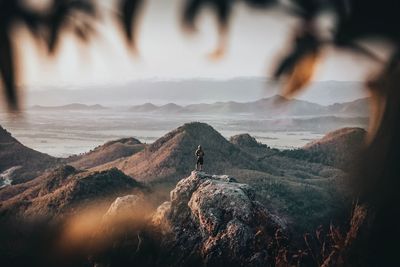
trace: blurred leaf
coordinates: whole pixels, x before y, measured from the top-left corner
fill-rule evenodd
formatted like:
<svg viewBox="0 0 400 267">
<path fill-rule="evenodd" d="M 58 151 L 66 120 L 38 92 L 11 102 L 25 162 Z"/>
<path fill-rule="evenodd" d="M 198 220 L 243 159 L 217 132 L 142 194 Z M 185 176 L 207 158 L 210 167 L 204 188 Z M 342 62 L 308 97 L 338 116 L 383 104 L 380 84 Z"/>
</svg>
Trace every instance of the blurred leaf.
<svg viewBox="0 0 400 267">
<path fill-rule="evenodd" d="M 89 40 L 89 34 L 94 32 L 90 29 L 93 29 L 89 21 L 88 21 L 80 26 L 75 26 L 78 25 L 70 24 L 76 20 L 80 21 L 85 19 L 85 15 L 90 17 L 92 20 L 96 15 L 96 10 L 95 6 L 92 1 L 86 0 L 53 0 L 53 5 L 50 12 L 47 23 L 49 30 L 47 41 L 48 45 L 49 52 L 53 54 L 56 50 L 58 43 L 59 38 L 62 32 L 70 27 L 77 35 L 81 40 Z"/>
<path fill-rule="evenodd" d="M 299 59 L 288 79 L 284 87 L 282 96 L 289 98 L 293 97 L 294 95 L 298 93 L 308 85 L 312 78 L 315 70 L 316 64 L 318 60 L 318 53 L 309 53 Z"/>
<path fill-rule="evenodd" d="M 130 44 L 135 51 L 137 49 L 136 45 L 136 32 L 135 28 L 138 22 L 138 18 L 143 5 L 144 5 L 144 0 L 120 0 L 118 4 L 118 8 L 120 15 L 119 20 L 129 46 Z"/>
<path fill-rule="evenodd" d="M 232 11 L 234 3 L 241 2 L 238 0 L 185 0 L 183 10 L 182 22 L 184 29 L 192 32 L 196 30 L 196 20 L 199 15 L 204 8 L 208 7 L 215 15 L 217 19 L 218 25 L 218 29 L 219 37 L 216 48 L 209 54 L 209 58 L 214 60 L 221 58 L 225 54 L 227 43 L 227 39 L 229 24 L 229 20 L 231 16 Z M 252 7 L 259 8 L 264 8 L 276 3 L 276 0 L 241 0 L 246 4 Z"/>
<path fill-rule="evenodd" d="M 313 19 L 316 15 L 326 4 L 330 2 L 331 1 L 321 0 L 291 0 L 291 1 L 294 5 L 295 9 L 292 9 L 292 13 L 293 13 L 298 16 L 307 21 Z"/>
<path fill-rule="evenodd" d="M 203 9 L 203 8 L 208 7 L 213 11 L 217 18 L 220 28 L 225 28 L 228 26 L 229 18 L 232 12 L 233 5 L 238 2 L 243 2 L 248 5 L 255 8 L 264 8 L 272 5 L 278 2 L 275 0 L 219 0 L 185 0 L 183 10 L 183 16 L 182 21 L 185 27 L 191 30 L 195 30 L 195 22 L 197 17 Z"/>
<path fill-rule="evenodd" d="M 287 57 L 282 60 L 275 72 L 274 76 L 277 78 L 285 78 L 285 84 L 283 92 L 283 96 L 287 97 L 291 97 L 305 87 L 310 81 L 313 75 L 319 55 L 319 41 L 313 34 L 306 32 L 296 37 L 295 44 L 292 50 Z"/>
<path fill-rule="evenodd" d="M 185 27 L 190 30 L 196 30 L 195 22 L 198 16 L 205 7 L 209 7 L 213 11 L 216 16 L 218 21 L 218 25 L 220 29 L 220 32 L 227 28 L 229 19 L 231 13 L 232 7 L 235 1 L 233 0 L 186 0 L 183 9 L 183 16 L 182 21 Z"/>
<path fill-rule="evenodd" d="M 15 70 L 12 45 L 10 35 L 8 31 L 2 27 L 0 27 L 0 72 L 4 85 L 6 97 L 9 105 L 10 109 L 14 111 L 18 109 L 18 100 L 16 92 Z"/>
</svg>

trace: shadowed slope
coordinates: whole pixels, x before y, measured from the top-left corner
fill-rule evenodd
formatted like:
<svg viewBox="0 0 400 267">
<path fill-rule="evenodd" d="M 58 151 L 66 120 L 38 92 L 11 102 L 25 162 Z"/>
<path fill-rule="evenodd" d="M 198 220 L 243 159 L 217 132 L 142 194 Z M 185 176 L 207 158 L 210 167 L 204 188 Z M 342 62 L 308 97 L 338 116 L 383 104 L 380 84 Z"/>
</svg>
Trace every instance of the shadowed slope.
<svg viewBox="0 0 400 267">
<path fill-rule="evenodd" d="M 322 139 L 311 142 L 300 149 L 283 151 L 282 154 L 289 157 L 332 166 L 346 170 L 349 170 L 356 165 L 354 161 L 357 157 L 356 156 L 361 152 L 365 145 L 366 130 L 360 128 L 343 128 L 326 134 Z"/>
<path fill-rule="evenodd" d="M 65 166 L 46 173 L 29 182 L 29 185 L 23 184 L 7 188 L 1 192 L 0 197 L 5 200 L 1 202 L 0 209 L 2 216 L 7 215 L 7 216 L 14 215 L 28 217 L 36 217 L 38 216 L 49 217 L 57 215 L 64 215 L 67 213 L 73 212 L 77 209 L 98 200 L 111 202 L 118 195 L 129 193 L 136 188 L 142 187 L 138 182 L 116 169 L 112 169 L 101 172 L 88 172 L 77 170 L 70 166 Z"/>
<path fill-rule="evenodd" d="M 12 137 L 10 133 L 0 126 L 0 174 L 11 168 L 16 167 L 14 171 L 10 175 L 10 177 L 13 181 L 13 183 L 20 183 L 31 179 L 37 176 L 47 169 L 55 166 L 62 161 L 62 160 L 34 150 L 27 147 L 20 143 L 19 141 Z"/>
</svg>

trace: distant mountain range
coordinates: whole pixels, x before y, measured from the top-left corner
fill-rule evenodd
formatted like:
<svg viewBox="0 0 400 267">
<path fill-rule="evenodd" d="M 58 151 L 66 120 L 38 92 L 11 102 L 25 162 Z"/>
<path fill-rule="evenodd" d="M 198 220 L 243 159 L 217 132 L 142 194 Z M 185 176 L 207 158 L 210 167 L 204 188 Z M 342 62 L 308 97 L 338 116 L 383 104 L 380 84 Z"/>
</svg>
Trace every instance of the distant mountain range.
<svg viewBox="0 0 400 267">
<path fill-rule="evenodd" d="M 248 102 L 255 101 L 263 97 L 270 97 L 280 92 L 280 85 L 273 81 L 260 77 L 238 77 L 238 78 L 222 80 L 214 79 L 201 79 L 165 80 L 154 79 L 133 81 L 123 84 L 119 84 L 81 87 L 77 86 L 66 86 L 37 87 L 27 91 L 27 102 L 28 106 L 37 105 L 47 106 L 54 105 L 65 105 L 70 103 L 101 104 L 114 106 L 119 105 L 129 105 L 150 102 L 157 104 L 171 102 L 182 105 L 194 103 L 206 103 L 231 101 L 240 102 Z M 361 82 L 345 81 L 317 81 L 312 83 L 306 91 L 299 96 L 299 99 L 310 102 L 317 103 L 321 105 L 328 105 L 336 103 L 347 102 L 366 97 L 366 92 Z"/>
<path fill-rule="evenodd" d="M 71 104 L 64 105 L 58 106 L 46 106 L 36 105 L 31 107 L 30 110 L 45 110 L 43 111 L 52 110 L 103 110 L 108 108 L 98 104 L 93 105 L 89 105 L 77 103 L 73 103 Z"/>
<path fill-rule="evenodd" d="M 312 116 L 331 115 L 354 116 L 367 117 L 369 114 L 369 99 L 365 98 L 343 103 L 336 103 L 332 105 L 325 106 L 301 100 L 295 99 L 289 100 L 279 95 L 250 102 L 218 102 L 211 104 L 194 104 L 185 106 L 181 106 L 173 103 L 159 106 L 150 103 L 146 103 L 142 105 L 132 106 L 129 111 L 134 112 L 138 112 L 166 114 L 248 114 L 268 116 Z"/>
<path fill-rule="evenodd" d="M 293 116 L 327 116 L 329 115 L 355 117 L 368 117 L 369 113 L 369 98 L 364 98 L 349 102 L 337 103 L 325 106 L 298 99 L 293 99 L 289 100 L 279 95 L 250 102 L 236 102 L 232 101 L 226 102 L 217 102 L 210 104 L 202 103 L 183 106 L 174 103 L 170 103 L 163 105 L 156 105 L 152 103 L 148 103 L 132 106 L 127 110 L 134 113 L 153 113 L 166 115 L 171 114 L 176 115 L 199 114 L 204 114 L 209 115 L 214 114 L 218 115 L 241 114 L 245 114 L 258 115 L 266 117 Z M 53 111 L 74 110 L 104 110 L 108 108 L 101 105 L 88 105 L 75 103 L 73 104 L 58 106 L 33 106 L 31 110 L 42 111 L 55 110 Z"/>
</svg>

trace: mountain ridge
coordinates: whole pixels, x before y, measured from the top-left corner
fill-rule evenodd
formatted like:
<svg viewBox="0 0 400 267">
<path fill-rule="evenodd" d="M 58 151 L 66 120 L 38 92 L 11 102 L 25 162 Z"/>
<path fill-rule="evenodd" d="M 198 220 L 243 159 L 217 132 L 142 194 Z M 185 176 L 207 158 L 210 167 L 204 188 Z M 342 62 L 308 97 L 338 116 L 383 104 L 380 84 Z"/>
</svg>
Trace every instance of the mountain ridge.
<svg viewBox="0 0 400 267">
<path fill-rule="evenodd" d="M 220 172 L 228 168 L 245 166 L 257 169 L 261 168 L 250 155 L 238 149 L 213 128 L 205 123 L 194 122 L 183 125 L 161 137 L 142 151 L 137 153 L 130 157 L 117 160 L 94 168 L 96 170 L 103 170 L 111 167 L 116 167 L 129 175 L 136 177 L 141 181 L 151 181 L 168 179 L 187 174 L 187 171 L 192 169 L 194 165 L 194 153 L 193 149 L 195 143 L 203 145 L 207 155 L 206 163 L 210 171 Z"/>
<path fill-rule="evenodd" d="M 300 99 L 288 99 L 278 94 L 270 97 L 267 97 L 252 101 L 247 102 L 229 101 L 218 101 L 211 103 L 200 103 L 181 105 L 171 102 L 162 105 L 158 105 L 148 102 L 142 104 L 130 106 L 123 109 L 133 113 L 150 113 L 167 115 L 170 114 L 174 115 L 178 114 L 182 115 L 189 114 L 248 114 L 270 116 L 317 116 L 326 115 L 357 116 L 363 116 L 367 117 L 369 114 L 369 97 L 362 98 L 347 102 L 341 102 L 328 105 L 323 105 Z M 107 110 L 109 108 L 99 104 L 89 105 L 77 103 L 58 106 L 42 106 L 36 105 L 29 108 L 29 110 L 38 111 L 58 111 L 69 110 L 73 111 L 98 110 Z"/>
<path fill-rule="evenodd" d="M 51 106 L 35 105 L 28 108 L 30 110 L 38 110 L 36 111 L 45 110 L 43 111 L 50 110 L 104 110 L 108 109 L 108 108 L 99 104 L 88 105 L 86 104 L 76 103 L 72 103 L 70 104 L 63 105 L 57 106 Z"/>
<path fill-rule="evenodd" d="M 369 98 L 363 98 L 348 102 L 337 103 L 330 105 L 322 105 L 298 99 L 288 99 L 280 95 L 274 95 L 274 96 L 249 102 L 238 102 L 234 101 L 207 103 L 203 103 L 184 105 L 178 105 L 174 103 L 170 103 L 163 105 L 156 105 L 151 103 L 147 103 L 130 107 L 128 111 L 135 112 L 147 112 L 161 114 L 166 114 L 170 113 L 175 114 L 235 114 L 239 113 L 246 114 L 252 114 L 274 116 L 284 115 L 286 116 L 335 115 L 362 116 L 368 116 L 369 110 Z"/>
<path fill-rule="evenodd" d="M 137 80 L 119 84 L 85 86 L 77 85 L 63 86 L 58 88 L 41 86 L 34 90 L 28 92 L 28 104 L 52 105 L 54 104 L 61 105 L 69 103 L 80 102 L 89 104 L 98 103 L 103 103 L 108 106 L 123 105 L 131 105 L 134 98 L 137 104 L 148 102 L 151 98 L 155 103 L 175 102 L 178 104 L 185 104 L 192 103 L 194 98 L 199 102 L 222 101 L 254 101 L 260 98 L 260 96 L 268 96 L 278 93 L 280 88 L 275 82 L 263 77 L 239 77 L 231 79 L 212 79 L 208 78 L 194 79 L 183 79 L 167 80 L 163 79 L 149 80 Z M 315 81 L 308 88 L 308 90 L 301 95 L 301 99 L 325 105 L 333 104 L 335 101 L 343 102 L 352 101 L 366 96 L 364 86 L 362 82 L 347 81 Z"/>
</svg>

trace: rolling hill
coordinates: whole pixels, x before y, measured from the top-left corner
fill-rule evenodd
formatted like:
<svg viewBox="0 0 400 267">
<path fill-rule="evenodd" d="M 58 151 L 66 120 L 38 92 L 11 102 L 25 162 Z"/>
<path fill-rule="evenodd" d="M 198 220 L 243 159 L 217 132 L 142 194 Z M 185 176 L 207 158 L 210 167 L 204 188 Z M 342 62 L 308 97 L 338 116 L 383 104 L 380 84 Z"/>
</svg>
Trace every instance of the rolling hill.
<svg viewBox="0 0 400 267">
<path fill-rule="evenodd" d="M 336 103 L 327 107 L 329 113 L 334 114 L 352 116 L 366 116 L 370 111 L 369 106 L 370 98 L 362 98 L 357 100 L 348 102 L 340 103 Z"/>
<path fill-rule="evenodd" d="M 135 180 L 145 183 L 155 192 L 155 199 L 160 203 L 164 201 L 178 180 L 189 175 L 194 168 L 195 162 L 194 150 L 200 143 L 205 149 L 205 164 L 204 168 L 207 173 L 230 175 L 240 182 L 254 186 L 256 200 L 286 219 L 290 225 L 294 225 L 303 231 L 312 229 L 323 222 L 328 222 L 348 204 L 342 195 L 337 193 L 341 190 L 340 181 L 344 176 L 344 172 L 334 167 L 289 156 L 258 142 L 248 134 L 234 136 L 228 141 L 212 127 L 204 123 L 193 122 L 185 124 L 170 132 L 138 152 L 134 148 L 141 145 L 136 139 L 130 138 L 109 142 L 84 155 L 76 156 L 75 161 L 71 160 L 71 164 L 88 167 L 105 161 L 105 163 L 86 170 L 79 170 L 69 165 L 55 170 L 48 170 L 38 177 L 25 183 L 6 187 L 0 190 L 1 210 L 7 213 L 13 212 L 28 216 L 39 214 L 60 214 L 71 211 L 80 204 L 96 199 L 113 197 L 138 187 Z M 115 156 L 119 157 L 126 147 L 128 151 L 127 156 L 110 161 Z M 10 136 L 4 136 L 0 140 L 7 141 Z M 337 142 L 333 137 L 332 146 Z M 343 136 L 348 133 L 343 129 Z"/>
<path fill-rule="evenodd" d="M 201 103 L 182 106 L 172 103 L 160 106 L 148 103 L 142 105 L 132 106 L 128 111 L 140 113 L 153 113 L 166 115 L 169 114 L 215 114 L 225 115 L 244 114 L 261 115 L 265 117 L 304 116 L 338 116 L 361 117 L 368 117 L 369 113 L 369 98 L 364 98 L 349 102 L 339 103 L 325 106 L 302 100 L 294 99 L 289 100 L 279 95 L 275 95 L 271 97 L 249 102 L 237 102 L 233 101 L 225 102 L 216 102 L 211 104 Z"/>
<path fill-rule="evenodd" d="M 110 141 L 102 145 L 97 147 L 91 151 L 80 155 L 73 156 L 67 159 L 68 164 L 77 168 L 82 169 L 86 169 L 90 168 L 113 161 L 120 158 L 131 156 L 136 153 L 144 149 L 145 145 L 138 140 L 134 138 L 124 138 L 118 140 Z"/>
<path fill-rule="evenodd" d="M 31 179 L 37 176 L 47 169 L 52 168 L 56 166 L 64 160 L 55 158 L 46 154 L 36 151 L 25 146 L 17 140 L 8 132 L 0 126 L 0 174 L 12 168 L 14 170 L 7 176 L 15 183 L 20 183 Z"/>
<path fill-rule="evenodd" d="M 300 149 L 283 151 L 282 154 L 288 157 L 294 158 L 336 167 L 348 171 L 354 166 L 356 157 L 362 150 L 365 144 L 366 131 L 361 128 L 356 128 L 343 128 L 326 134 L 322 139 L 311 142 Z"/>
<path fill-rule="evenodd" d="M 246 168 L 258 170 L 262 169 L 252 156 L 242 151 L 234 145 L 229 142 L 219 133 L 210 126 L 203 123 L 194 122 L 185 124 L 157 140 L 142 151 L 130 157 L 121 159 L 115 161 L 98 167 L 100 169 L 106 169 L 112 167 L 116 167 L 125 173 L 134 177 L 141 181 L 159 181 L 171 179 L 175 181 L 183 175 L 187 175 L 193 169 L 195 162 L 194 150 L 200 143 L 204 148 L 207 154 L 205 161 L 207 171 L 218 173 L 228 172 L 233 168 Z"/>
<path fill-rule="evenodd" d="M 146 103 L 144 104 L 130 107 L 129 110 L 129 111 L 136 112 L 151 112 L 157 110 L 159 107 L 151 103 Z"/>
<path fill-rule="evenodd" d="M 144 188 L 140 184 L 130 177 L 115 169 L 111 169 L 103 172 L 87 172 L 78 170 L 70 166 L 63 166 L 47 172 L 25 184 L 8 187 L 0 191 L 0 214 L 3 216 L 22 216 L 34 218 L 37 217 L 50 217 L 75 212 L 77 208 L 98 200 L 111 202 L 119 195 L 129 193 L 134 190 Z"/>
</svg>

